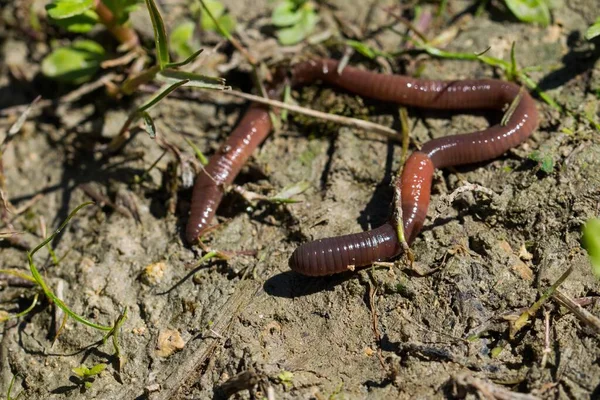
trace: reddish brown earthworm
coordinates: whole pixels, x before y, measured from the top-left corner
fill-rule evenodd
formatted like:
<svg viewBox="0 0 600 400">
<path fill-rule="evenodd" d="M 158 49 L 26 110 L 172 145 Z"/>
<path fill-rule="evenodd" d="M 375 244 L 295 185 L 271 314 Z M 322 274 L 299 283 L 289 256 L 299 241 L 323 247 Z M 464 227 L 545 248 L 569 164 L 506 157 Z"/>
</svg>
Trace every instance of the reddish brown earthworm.
<svg viewBox="0 0 600 400">
<path fill-rule="evenodd" d="M 505 124 L 492 126 L 484 130 L 467 134 L 448 136 L 432 140 L 424 144 L 420 151 L 414 152 L 406 162 L 399 182 L 401 193 L 404 233 L 409 246 L 422 228 L 427 212 L 434 169 L 450 166 L 480 162 L 497 157 L 524 141 L 537 128 L 538 114 L 534 101 L 528 93 L 523 92 L 517 106 Z M 345 89 L 356 94 L 375 99 L 424 108 L 461 110 L 472 109 L 501 109 L 514 101 L 520 92 L 519 85 L 492 79 L 448 81 L 416 79 L 397 75 L 384 75 L 365 71 L 350 67 L 345 68 L 340 76 L 336 72 L 337 62 L 328 60 L 314 62 L 306 62 L 295 66 L 293 70 L 294 82 L 307 83 L 319 80 Z M 295 250 L 289 262 L 291 269 L 305 275 L 315 276 L 330 275 L 397 256 L 402 250 L 393 221 L 389 221 L 381 227 L 365 232 L 318 240 L 304 244 Z"/>
<path fill-rule="evenodd" d="M 226 186 L 231 184 L 256 147 L 265 139 L 272 127 L 270 117 L 267 109 L 257 105 L 251 105 L 227 140 L 214 155 L 210 158 L 209 162 L 196 178 L 193 189 L 190 211 L 190 215 L 186 229 L 186 240 L 191 244 L 195 243 L 210 226 L 209 225 L 222 199 Z"/>
<path fill-rule="evenodd" d="M 521 89 L 515 84 L 493 79 L 447 81 L 418 79 L 397 75 L 383 75 L 347 66 L 340 75 L 336 73 L 338 61 L 330 60 L 301 62 L 292 67 L 292 83 L 296 85 L 322 81 L 365 97 L 423 108 L 453 110 L 488 109 L 500 110 L 515 100 Z M 497 157 L 524 141 L 537 127 L 538 115 L 534 101 L 527 92 L 523 92 L 516 107 L 505 124 L 492 126 L 482 131 L 433 139 L 425 144 L 406 161 L 400 183 L 404 230 L 409 246 L 421 229 L 428 209 L 432 177 L 435 168 L 480 162 Z M 231 183 L 250 154 L 265 138 L 271 127 L 267 111 L 259 106 L 252 106 L 220 151 L 212 157 L 207 167 L 198 177 L 193 192 L 191 214 L 186 233 L 187 240 L 193 244 L 207 227 L 223 195 L 223 185 Z M 402 251 L 393 220 L 382 226 L 366 232 L 323 239 L 301 245 L 293 254 L 289 263 L 292 269 L 302 274 L 314 276 L 329 275 L 394 257 Z"/>
</svg>

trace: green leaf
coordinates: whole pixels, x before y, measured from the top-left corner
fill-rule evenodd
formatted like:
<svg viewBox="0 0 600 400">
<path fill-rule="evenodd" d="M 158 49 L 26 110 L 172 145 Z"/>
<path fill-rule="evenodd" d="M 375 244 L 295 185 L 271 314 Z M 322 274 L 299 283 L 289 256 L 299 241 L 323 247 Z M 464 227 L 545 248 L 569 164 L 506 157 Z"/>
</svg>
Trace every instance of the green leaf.
<svg viewBox="0 0 600 400">
<path fill-rule="evenodd" d="M 203 3 L 206 9 L 203 9 L 201 16 L 201 26 L 204 30 L 208 30 L 220 33 L 219 27 L 226 32 L 225 36 L 232 33 L 235 28 L 236 23 L 232 16 L 225 11 L 225 7 L 219 0 L 203 0 Z M 211 17 L 212 16 L 216 21 L 217 25 Z"/>
<path fill-rule="evenodd" d="M 373 49 L 367 45 L 361 42 L 353 40 L 347 40 L 346 43 L 349 46 L 353 48 L 361 54 L 366 57 L 370 59 L 374 59 L 377 55 L 377 52 Z"/>
<path fill-rule="evenodd" d="M 72 372 L 76 374 L 76 375 L 80 377 L 84 377 L 89 373 L 89 369 L 85 366 L 81 366 L 81 367 L 72 368 Z"/>
<path fill-rule="evenodd" d="M 296 11 L 294 3 L 290 1 L 284 1 L 277 6 L 273 11 L 271 18 L 272 22 L 275 26 L 281 27 L 285 27 L 293 25 L 297 23 L 302 17 L 301 13 Z"/>
<path fill-rule="evenodd" d="M 76 214 L 81 208 L 94 204 L 93 202 L 87 202 L 79 205 L 69 214 L 56 231 L 33 249 L 27 253 L 29 267 L 32 276 L 43 292 L 48 298 L 52 302 L 61 309 L 70 317 L 79 322 L 95 329 L 106 331 L 111 331 L 114 327 L 99 325 L 87 320 L 74 312 L 60 299 L 52 292 L 40 274 L 33 261 L 33 257 L 35 253 L 52 241 Z"/>
<path fill-rule="evenodd" d="M 171 63 L 167 64 L 167 68 L 165 69 L 174 68 L 179 68 L 187 65 L 196 60 L 199 55 L 203 52 L 203 49 L 200 49 L 190 55 L 189 57 L 184 60 L 180 62 Z"/>
<path fill-rule="evenodd" d="M 232 15 L 228 13 L 224 15 L 223 15 L 217 19 L 217 21 L 221 28 L 230 34 L 235 30 L 236 23 L 235 19 L 231 16 Z"/>
<path fill-rule="evenodd" d="M 178 80 L 173 83 L 164 85 L 148 100 L 144 104 L 138 108 L 137 112 L 142 116 L 144 112 L 145 112 L 159 102 L 169 94 L 178 88 L 184 85 L 190 81 L 186 80 Z"/>
<path fill-rule="evenodd" d="M 93 7 L 93 0 L 55 0 L 51 3 L 46 5 L 46 9 L 50 17 L 54 19 L 62 19 L 72 17 L 81 14 Z"/>
<path fill-rule="evenodd" d="M 101 0 L 111 11 L 115 17 L 118 24 L 124 24 L 129 18 L 129 14 L 138 8 L 139 3 L 141 3 L 141 0 Z"/>
<path fill-rule="evenodd" d="M 90 9 L 78 15 L 62 19 L 56 19 L 50 18 L 50 22 L 54 25 L 58 26 L 70 32 L 79 33 L 86 33 L 90 31 L 99 21 L 98 16 L 95 11 Z"/>
<path fill-rule="evenodd" d="M 596 219 L 589 219 L 583 227 L 583 234 L 582 238 L 583 246 L 588 253 L 592 265 L 592 269 L 596 277 L 600 280 L 600 219 L 594 218 Z"/>
<path fill-rule="evenodd" d="M 168 83 L 174 83 L 182 80 L 186 80 L 186 86 L 197 87 L 197 88 L 206 89 L 224 90 L 227 88 L 224 84 L 224 79 L 216 77 L 211 77 L 194 73 L 167 68 L 159 73 L 157 76 L 158 80 Z"/>
<path fill-rule="evenodd" d="M 204 6 L 207 8 L 214 18 L 218 20 L 225 12 L 225 7 L 220 1 L 216 0 L 204 0 Z M 201 24 L 202 28 L 206 30 L 217 31 L 216 25 L 205 10 L 201 14 Z"/>
<path fill-rule="evenodd" d="M 551 154 L 546 154 L 539 152 L 541 151 L 536 150 L 529 155 L 529 159 L 538 162 L 540 169 L 544 172 L 548 174 L 552 173 L 554 169 L 554 160 Z"/>
<path fill-rule="evenodd" d="M 585 37 L 587 40 L 591 40 L 596 37 L 600 35 L 600 18 L 599 18 L 597 19 L 596 19 L 595 23 L 588 28 L 586 32 Z"/>
<path fill-rule="evenodd" d="M 168 64 L 170 60 L 167 37 L 164 23 L 162 18 L 154 1 L 155 0 L 145 0 L 152 22 L 154 33 L 157 53 L 159 64 L 161 70 Z"/>
<path fill-rule="evenodd" d="M 99 44 L 90 40 L 82 40 L 74 43 L 68 47 L 62 47 L 55 50 L 44 58 L 41 68 L 44 75 L 57 80 L 75 83 L 81 83 L 90 79 L 96 72 L 99 69 L 100 63 L 104 58 L 104 48 Z"/>
<path fill-rule="evenodd" d="M 311 34 L 319 20 L 319 18 L 315 12 L 311 3 L 305 3 L 300 10 L 301 18 L 296 24 L 290 27 L 279 30 L 277 34 L 279 42 L 283 45 L 292 45 L 298 43 L 303 40 L 309 35 Z"/>
<path fill-rule="evenodd" d="M 200 161 L 203 166 L 206 166 L 209 162 L 207 158 L 202 152 L 190 139 L 186 138 L 185 139 L 190 146 L 193 150 L 195 154 L 197 159 Z"/>
<path fill-rule="evenodd" d="M 192 44 L 194 40 L 193 36 L 195 28 L 195 24 L 191 21 L 185 21 L 176 26 L 171 33 L 169 37 L 169 43 L 170 49 L 176 53 L 179 59 L 186 59 L 195 53 L 193 49 L 199 47 L 197 43 Z"/>
<path fill-rule="evenodd" d="M 94 366 L 88 371 L 87 376 L 92 376 L 100 374 L 107 366 L 107 364 L 101 363 Z"/>
<path fill-rule="evenodd" d="M 550 22 L 550 12 L 547 4 L 545 0 L 505 0 L 507 6 L 518 19 L 523 22 L 534 23 L 538 23 L 546 27 Z"/>
<path fill-rule="evenodd" d="M 155 138 L 156 136 L 156 128 L 152 118 L 151 117 L 147 112 L 141 112 L 141 116 L 144 121 L 145 130 L 151 138 Z"/>
</svg>

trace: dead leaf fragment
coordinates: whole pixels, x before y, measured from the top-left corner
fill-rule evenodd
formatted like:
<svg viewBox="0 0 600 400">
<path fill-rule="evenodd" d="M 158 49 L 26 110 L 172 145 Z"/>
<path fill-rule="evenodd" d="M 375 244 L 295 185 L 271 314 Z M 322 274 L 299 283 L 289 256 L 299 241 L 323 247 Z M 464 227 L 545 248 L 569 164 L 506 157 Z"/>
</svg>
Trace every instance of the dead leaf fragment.
<svg viewBox="0 0 600 400">
<path fill-rule="evenodd" d="M 497 244 L 499 249 L 503 250 L 503 251 L 508 257 L 511 264 L 511 269 L 517 273 L 522 279 L 529 281 L 533 280 L 533 272 L 529 266 L 521 260 L 523 253 L 523 246 L 520 251 L 519 256 L 515 255 L 509 243 L 504 240 L 500 240 Z"/>
<path fill-rule="evenodd" d="M 178 330 L 167 330 L 169 329 L 159 332 L 157 344 L 155 351 L 156 355 L 160 357 L 167 357 L 173 354 L 174 352 L 182 350 L 185 346 L 185 343 L 180 334 Z"/>
</svg>

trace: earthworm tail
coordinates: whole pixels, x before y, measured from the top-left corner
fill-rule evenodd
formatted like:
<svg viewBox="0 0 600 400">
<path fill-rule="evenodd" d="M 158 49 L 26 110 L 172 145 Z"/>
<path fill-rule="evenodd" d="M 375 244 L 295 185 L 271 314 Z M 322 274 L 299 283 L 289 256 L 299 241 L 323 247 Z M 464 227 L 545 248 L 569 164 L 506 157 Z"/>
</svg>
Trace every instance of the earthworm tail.
<svg viewBox="0 0 600 400">
<path fill-rule="evenodd" d="M 223 197 L 225 186 L 231 184 L 256 147 L 265 139 L 271 129 L 271 121 L 267 109 L 257 105 L 251 105 L 227 140 L 211 158 L 205 168 L 197 175 L 192 194 L 190 214 L 186 229 L 186 240 L 190 243 L 195 243 L 209 225 Z"/>
<path fill-rule="evenodd" d="M 361 70 L 347 66 L 339 76 L 336 71 L 338 62 L 330 60 L 304 62 L 292 68 L 292 82 L 299 84 L 320 80 L 366 97 L 413 106 L 434 109 L 500 109 L 514 101 L 521 91 L 517 85 L 493 79 L 448 81 L 416 79 L 397 75 L 384 75 Z M 523 92 L 517 106 L 505 125 L 495 125 L 482 131 L 433 139 L 422 146 L 421 151 L 413 153 L 406 163 L 399 183 L 402 195 L 403 222 L 406 240 L 410 245 L 421 229 L 425 220 L 429 202 L 432 177 L 435 168 L 479 162 L 497 157 L 525 140 L 537 128 L 538 114 L 533 100 L 527 92 Z M 293 254 L 289 262 L 291 269 L 306 275 L 316 276 L 333 274 L 398 255 L 401 249 L 392 220 L 379 228 L 362 233 L 318 240 L 301 245 Z"/>
</svg>

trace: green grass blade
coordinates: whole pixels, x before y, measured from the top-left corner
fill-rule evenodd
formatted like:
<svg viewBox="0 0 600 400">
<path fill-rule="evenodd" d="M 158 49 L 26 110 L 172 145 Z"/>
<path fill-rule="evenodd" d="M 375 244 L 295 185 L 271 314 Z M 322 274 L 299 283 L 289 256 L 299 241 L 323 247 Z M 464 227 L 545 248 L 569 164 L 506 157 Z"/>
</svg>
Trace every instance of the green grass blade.
<svg viewBox="0 0 600 400">
<path fill-rule="evenodd" d="M 33 310 L 33 309 L 37 303 L 38 298 L 40 293 L 36 293 L 32 302 L 30 306 L 25 310 L 19 313 L 13 315 L 9 315 L 0 319 L 0 323 L 2 323 L 10 319 L 14 319 L 19 318 L 26 315 Z"/>
<path fill-rule="evenodd" d="M 183 80 L 187 80 L 186 85 L 203 89 L 224 90 L 228 87 L 224 86 L 225 81 L 223 78 L 206 76 L 190 72 L 176 70 L 168 68 L 157 74 L 157 79 L 168 83 L 177 82 Z"/>
<path fill-rule="evenodd" d="M 36 282 L 41 288 L 50 301 L 54 302 L 56 306 L 62 309 L 69 316 L 79 322 L 99 330 L 111 330 L 113 327 L 96 324 L 80 316 L 67 307 L 65 303 L 57 297 L 54 294 L 47 285 L 33 262 L 33 255 L 43 247 L 53 240 L 75 215 L 78 211 L 87 206 L 94 204 L 93 202 L 87 202 L 80 205 L 73 210 L 54 233 L 37 246 L 30 252 L 27 255 L 31 273 Z"/>
<path fill-rule="evenodd" d="M 169 63 L 164 67 L 169 68 L 179 68 L 187 65 L 194 61 L 204 50 L 205 49 L 199 49 L 191 55 L 186 59 L 180 62 L 170 63 Z"/>
<path fill-rule="evenodd" d="M 180 80 L 169 85 L 165 85 L 160 88 L 151 98 L 138 108 L 137 113 L 142 114 L 155 105 L 175 90 L 189 82 L 188 80 Z"/>
<path fill-rule="evenodd" d="M 190 139 L 186 138 L 185 139 L 190 146 L 193 150 L 197 158 L 203 166 L 207 165 L 209 161 L 206 157 L 200 150 Z"/>
<path fill-rule="evenodd" d="M 168 45 L 168 40 L 165 27 L 164 22 L 159 12 L 154 0 L 145 0 L 151 19 L 153 27 L 155 39 L 157 55 L 159 64 L 161 70 L 169 64 L 170 60 Z"/>
</svg>

